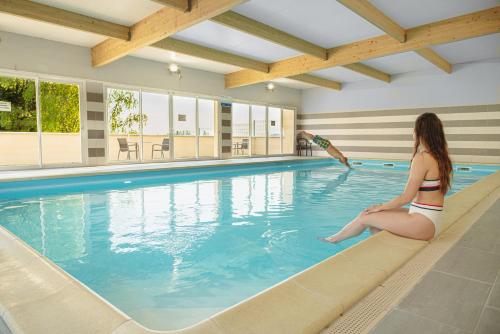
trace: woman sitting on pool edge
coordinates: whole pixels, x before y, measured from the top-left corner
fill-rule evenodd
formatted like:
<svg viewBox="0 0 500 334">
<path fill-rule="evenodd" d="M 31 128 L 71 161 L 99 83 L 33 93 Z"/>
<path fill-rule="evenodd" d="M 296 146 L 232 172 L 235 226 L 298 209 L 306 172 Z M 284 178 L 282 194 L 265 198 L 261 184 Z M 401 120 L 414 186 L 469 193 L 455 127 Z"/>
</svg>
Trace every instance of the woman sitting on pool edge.
<svg viewBox="0 0 500 334">
<path fill-rule="evenodd" d="M 348 163 L 348 159 L 334 146 L 333 146 L 329 140 L 321 137 L 317 135 L 314 135 L 305 131 L 302 131 L 297 134 L 297 139 L 303 138 L 312 141 L 325 150 L 329 155 L 338 160 L 349 168 L 351 168 L 350 164 Z"/>
<path fill-rule="evenodd" d="M 334 243 L 359 235 L 368 227 L 373 234 L 384 230 L 403 237 L 421 240 L 429 240 L 439 234 L 442 222 L 444 196 L 450 187 L 451 182 L 452 166 L 448 153 L 447 145 L 441 121 L 434 113 L 424 113 L 417 118 L 414 130 L 414 138 L 415 142 L 409 177 L 403 193 L 394 199 L 384 204 L 371 206 L 363 211 L 340 231 L 331 236 L 321 240 Z M 413 201 L 409 209 L 402 207 Z"/>
</svg>

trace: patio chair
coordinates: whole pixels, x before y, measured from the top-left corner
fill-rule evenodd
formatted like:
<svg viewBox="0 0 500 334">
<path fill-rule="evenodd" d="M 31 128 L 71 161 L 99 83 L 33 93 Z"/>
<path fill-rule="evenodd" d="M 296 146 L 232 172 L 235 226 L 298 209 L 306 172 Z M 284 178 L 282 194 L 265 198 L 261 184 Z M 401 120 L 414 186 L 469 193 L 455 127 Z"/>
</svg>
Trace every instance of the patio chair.
<svg viewBox="0 0 500 334">
<path fill-rule="evenodd" d="M 126 138 L 117 138 L 119 144 L 118 159 L 119 161 L 121 152 L 127 152 L 127 159 L 130 160 L 130 154 L 131 152 L 135 153 L 135 156 L 137 160 L 138 158 L 138 143 L 134 142 L 128 142 Z"/>
<path fill-rule="evenodd" d="M 241 154 L 244 155 L 244 150 L 248 150 L 249 148 L 249 139 L 247 138 L 243 139 L 242 138 L 242 142 L 240 146 Z"/>
<path fill-rule="evenodd" d="M 297 141 L 296 150 L 298 155 L 300 156 L 302 155 L 302 151 L 305 150 L 305 156 L 307 156 L 309 151 L 311 156 L 312 156 L 312 145 L 307 139 L 303 138 L 298 138 Z"/>
<path fill-rule="evenodd" d="M 154 152 L 161 152 L 161 157 L 164 158 L 164 153 L 165 151 L 169 151 L 169 140 L 168 138 L 164 138 L 162 142 L 162 144 L 153 144 L 152 147 L 152 159 L 154 159 Z"/>
</svg>

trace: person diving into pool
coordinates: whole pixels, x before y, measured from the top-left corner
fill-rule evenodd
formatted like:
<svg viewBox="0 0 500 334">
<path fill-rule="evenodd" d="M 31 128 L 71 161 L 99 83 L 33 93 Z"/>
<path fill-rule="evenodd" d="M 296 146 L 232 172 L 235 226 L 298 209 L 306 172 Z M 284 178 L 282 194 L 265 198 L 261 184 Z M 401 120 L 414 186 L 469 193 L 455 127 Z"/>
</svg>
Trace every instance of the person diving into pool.
<svg viewBox="0 0 500 334">
<path fill-rule="evenodd" d="M 404 191 L 394 199 L 384 204 L 371 206 L 364 210 L 341 230 L 336 234 L 319 240 L 333 243 L 337 243 L 343 240 L 357 236 L 367 229 L 374 233 L 384 230 L 403 237 L 420 240 L 429 240 L 438 235 L 442 227 L 444 197 L 451 185 L 452 171 L 452 165 L 448 153 L 448 149 L 441 120 L 433 113 L 424 113 L 417 118 L 414 130 L 414 147 L 409 176 Z M 411 202 L 409 209 L 403 207 Z"/>
<path fill-rule="evenodd" d="M 343 153 L 334 146 L 329 140 L 319 136 L 320 135 L 314 135 L 305 131 L 300 131 L 297 136 L 298 139 L 303 138 L 313 142 L 322 148 L 331 156 L 349 168 L 352 168 L 349 163 L 347 158 L 343 154 Z"/>
</svg>

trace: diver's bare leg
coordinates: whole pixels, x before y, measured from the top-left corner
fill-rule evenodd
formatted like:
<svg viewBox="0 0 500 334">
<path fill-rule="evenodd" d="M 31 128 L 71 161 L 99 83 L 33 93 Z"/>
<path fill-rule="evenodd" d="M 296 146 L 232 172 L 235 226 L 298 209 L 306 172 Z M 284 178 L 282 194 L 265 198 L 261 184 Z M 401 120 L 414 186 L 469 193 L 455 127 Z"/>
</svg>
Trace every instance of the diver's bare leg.
<svg viewBox="0 0 500 334">
<path fill-rule="evenodd" d="M 304 138 L 308 140 L 312 141 L 314 137 L 314 135 L 305 131 L 301 131 L 300 133 L 299 131 L 298 137 L 300 138 Z"/>
</svg>

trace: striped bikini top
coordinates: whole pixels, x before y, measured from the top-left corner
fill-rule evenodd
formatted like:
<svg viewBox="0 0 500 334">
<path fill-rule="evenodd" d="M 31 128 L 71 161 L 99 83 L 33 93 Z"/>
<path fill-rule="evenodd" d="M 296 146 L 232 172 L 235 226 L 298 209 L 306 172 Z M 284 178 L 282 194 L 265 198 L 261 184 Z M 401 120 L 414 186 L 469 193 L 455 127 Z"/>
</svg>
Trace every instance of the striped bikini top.
<svg viewBox="0 0 500 334">
<path fill-rule="evenodd" d="M 419 191 L 435 191 L 440 189 L 440 180 L 438 179 L 430 180 L 424 179 L 419 189 Z"/>
</svg>

